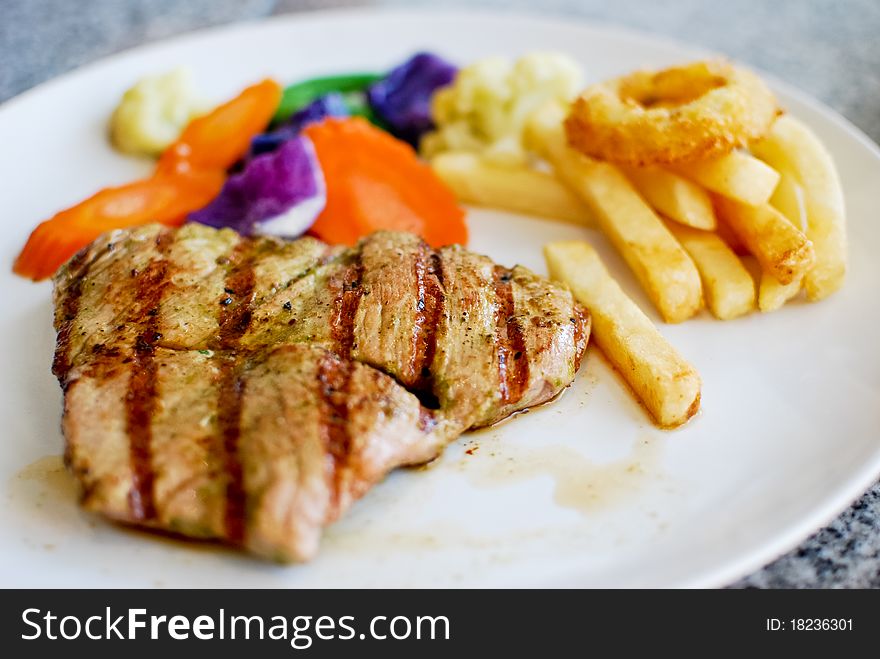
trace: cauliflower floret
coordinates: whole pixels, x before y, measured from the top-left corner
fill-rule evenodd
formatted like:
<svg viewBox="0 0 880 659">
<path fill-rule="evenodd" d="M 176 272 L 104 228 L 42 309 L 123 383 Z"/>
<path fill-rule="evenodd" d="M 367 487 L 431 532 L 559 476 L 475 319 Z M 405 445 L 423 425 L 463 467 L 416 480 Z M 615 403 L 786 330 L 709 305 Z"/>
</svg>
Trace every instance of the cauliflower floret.
<svg viewBox="0 0 880 659">
<path fill-rule="evenodd" d="M 195 93 L 190 70 L 181 68 L 164 74 L 144 77 L 126 91 L 110 120 L 110 134 L 112 142 L 119 150 L 129 154 L 156 156 L 175 140 L 192 118 L 204 112 L 205 104 Z"/>
<path fill-rule="evenodd" d="M 529 114 L 549 99 L 569 102 L 581 88 L 582 72 L 576 63 L 563 54 L 538 52 L 525 55 L 513 63 L 499 56 L 484 59 L 460 70 L 453 84 L 438 91 L 432 99 L 432 116 L 437 128 L 422 139 L 420 149 L 423 156 L 429 158 L 446 151 L 468 151 L 481 153 L 485 158 L 498 164 L 521 165 L 527 161 L 527 155 L 522 143 L 523 128 Z"/>
</svg>

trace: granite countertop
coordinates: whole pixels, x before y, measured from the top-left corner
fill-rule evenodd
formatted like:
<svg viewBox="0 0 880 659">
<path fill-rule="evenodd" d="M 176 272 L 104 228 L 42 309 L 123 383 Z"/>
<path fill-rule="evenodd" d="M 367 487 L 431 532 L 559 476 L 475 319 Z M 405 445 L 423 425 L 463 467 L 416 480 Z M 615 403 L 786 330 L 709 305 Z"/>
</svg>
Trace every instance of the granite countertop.
<svg viewBox="0 0 880 659">
<path fill-rule="evenodd" d="M 880 4 L 877 0 L 742 0 L 735 2 L 700 0 L 547 0 L 541 3 L 541 12 L 607 22 L 658 33 L 717 50 L 776 75 L 826 103 L 858 126 L 876 142 L 880 142 Z M 526 0 L 485 0 L 465 3 L 447 0 L 405 1 L 271 0 L 131 0 L 90 0 L 76 3 L 65 0 L 4 0 L 0 39 L 0 102 L 45 80 L 93 60 L 137 44 L 205 26 L 299 10 L 349 5 L 380 6 L 479 7 L 534 10 L 535 4 Z M 880 482 L 835 520 L 790 553 L 732 585 L 736 587 L 812 588 L 817 587 L 880 587 Z"/>
</svg>

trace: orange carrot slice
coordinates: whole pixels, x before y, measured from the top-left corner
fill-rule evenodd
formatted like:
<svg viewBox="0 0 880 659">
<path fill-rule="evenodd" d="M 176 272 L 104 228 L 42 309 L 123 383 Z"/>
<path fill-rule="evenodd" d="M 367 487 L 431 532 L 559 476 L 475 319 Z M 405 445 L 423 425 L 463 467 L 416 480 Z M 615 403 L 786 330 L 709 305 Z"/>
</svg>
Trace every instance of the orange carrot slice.
<svg viewBox="0 0 880 659">
<path fill-rule="evenodd" d="M 183 222 L 187 214 L 204 206 L 219 193 L 225 179 L 225 174 L 219 170 L 184 174 L 170 174 L 158 173 L 152 177 L 114 188 L 107 188 L 78 204 L 60 212 L 50 219 L 43 222 L 33 231 L 13 267 L 15 273 L 37 281 L 52 276 L 60 266 L 79 250 L 107 231 L 155 222 L 176 226 Z"/>
<path fill-rule="evenodd" d="M 360 118 L 326 119 L 309 126 L 303 131 L 311 140 L 322 168 L 327 188 L 327 204 L 310 231 L 325 241 L 335 244 L 354 244 L 359 238 L 379 229 L 401 230 L 419 234 L 433 247 L 456 243 L 466 243 L 468 235 L 463 210 L 458 206 L 454 195 L 418 157 L 412 147 Z"/>
<path fill-rule="evenodd" d="M 190 122 L 176 142 L 167 148 L 160 158 L 158 167 L 160 171 L 176 172 L 182 169 L 228 169 L 247 152 L 252 138 L 267 127 L 279 104 L 282 92 L 281 86 L 270 78 L 244 89 L 237 97 L 218 107 L 208 114 Z"/>
<path fill-rule="evenodd" d="M 12 268 L 17 274 L 37 280 L 48 278 L 72 255 L 106 231 L 156 222 L 172 225 L 182 224 L 188 214 L 205 206 L 219 193 L 225 179 L 225 170 L 247 153 L 252 137 L 265 129 L 277 108 L 282 88 L 273 80 L 265 80 L 247 88 L 235 98 L 189 124 L 178 140 L 163 153 L 154 176 L 119 187 L 104 189 L 82 202 L 41 223 L 32 233 Z"/>
</svg>

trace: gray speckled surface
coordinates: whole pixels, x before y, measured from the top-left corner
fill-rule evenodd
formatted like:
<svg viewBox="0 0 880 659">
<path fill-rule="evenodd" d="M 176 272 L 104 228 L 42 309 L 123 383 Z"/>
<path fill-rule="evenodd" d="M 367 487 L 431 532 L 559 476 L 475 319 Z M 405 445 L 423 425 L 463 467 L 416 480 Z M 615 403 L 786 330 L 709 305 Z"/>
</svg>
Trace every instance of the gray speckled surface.
<svg viewBox="0 0 880 659">
<path fill-rule="evenodd" d="M 667 35 L 717 50 L 767 71 L 795 85 L 839 111 L 875 141 L 880 142 L 880 2 L 876 0 L 740 0 L 736 2 L 697 0 L 550 0 L 541 3 L 541 12 L 609 22 Z M 0 0 L 0 102 L 38 83 L 93 60 L 134 45 L 200 27 L 295 10 L 355 4 L 362 5 L 482 6 L 501 10 L 515 8 L 535 10 L 537 3 L 520 0 L 483 0 L 479 2 L 423 1 L 249 0 Z M 809 588 L 820 587 L 880 587 L 880 483 L 876 485 L 844 513 L 797 548 L 761 570 L 737 582 L 733 587 Z"/>
</svg>

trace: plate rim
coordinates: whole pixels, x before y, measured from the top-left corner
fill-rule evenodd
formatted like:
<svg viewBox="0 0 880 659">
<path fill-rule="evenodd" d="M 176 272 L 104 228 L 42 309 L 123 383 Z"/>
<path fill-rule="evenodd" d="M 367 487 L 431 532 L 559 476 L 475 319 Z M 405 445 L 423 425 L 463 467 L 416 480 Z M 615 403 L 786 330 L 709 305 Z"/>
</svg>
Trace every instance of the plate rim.
<svg viewBox="0 0 880 659">
<path fill-rule="evenodd" d="M 93 70 L 125 58 L 140 56 L 154 49 L 159 50 L 175 44 L 197 38 L 211 38 L 220 35 L 259 29 L 267 24 L 296 23 L 335 18 L 375 17 L 412 19 L 435 16 L 443 18 L 538 22 L 548 27 L 560 29 L 584 28 L 597 29 L 626 38 L 644 41 L 704 56 L 720 56 L 740 62 L 719 51 L 663 34 L 630 27 L 619 23 L 560 13 L 549 15 L 523 9 L 504 11 L 482 8 L 462 8 L 436 9 L 425 7 L 400 8 L 388 7 L 332 7 L 324 9 L 295 11 L 193 29 L 119 50 L 48 79 L 20 92 L 0 103 L 0 120 L 6 111 L 40 92 L 68 82 L 75 77 L 89 75 Z M 880 145 L 846 117 L 799 87 L 759 67 L 746 64 L 777 88 L 843 129 L 880 159 Z"/>
<path fill-rule="evenodd" d="M 520 22 L 539 23 L 548 29 L 579 29 L 600 30 L 611 37 L 638 41 L 654 46 L 673 49 L 687 56 L 726 56 L 717 51 L 673 37 L 583 16 L 555 13 L 549 16 L 522 9 L 503 11 L 497 9 L 460 7 L 447 9 L 368 7 L 338 7 L 311 11 L 299 11 L 195 29 L 117 51 L 44 81 L 19 93 L 0 104 L 0 124 L 18 107 L 67 84 L 75 84 L 78 78 L 99 74 L 101 69 L 129 58 L 135 59 L 180 43 L 202 39 L 224 38 L 237 33 L 258 32 L 267 25 L 296 24 L 335 19 L 395 19 L 424 20 L 433 16 L 449 20 L 475 20 L 516 23 Z M 724 561 L 681 580 L 674 588 L 714 588 L 732 585 L 738 580 L 759 570 L 791 550 L 833 521 L 873 486 L 880 476 L 880 446 L 859 470 L 852 472 L 842 485 L 832 489 L 811 512 L 788 524 L 783 529 L 733 560 Z M 772 87 L 810 109 L 863 148 L 880 163 L 880 147 L 861 129 L 844 116 L 793 84 L 752 65 L 748 65 L 770 83 Z M 583 588 L 585 574 L 574 570 L 564 585 Z M 559 579 L 541 582 L 544 587 L 560 587 Z"/>
</svg>

